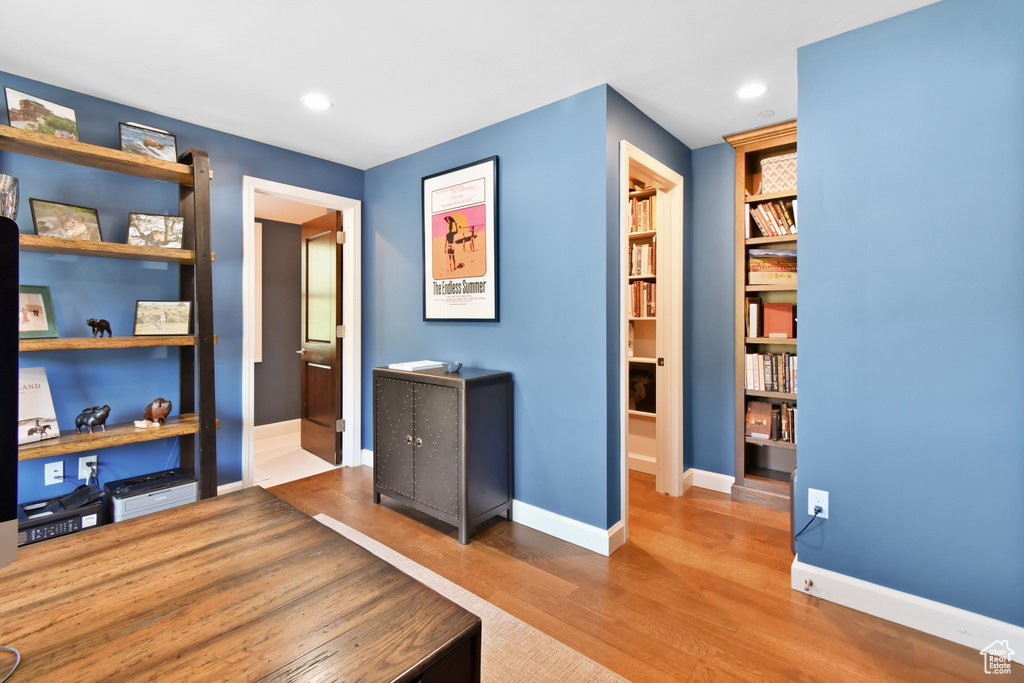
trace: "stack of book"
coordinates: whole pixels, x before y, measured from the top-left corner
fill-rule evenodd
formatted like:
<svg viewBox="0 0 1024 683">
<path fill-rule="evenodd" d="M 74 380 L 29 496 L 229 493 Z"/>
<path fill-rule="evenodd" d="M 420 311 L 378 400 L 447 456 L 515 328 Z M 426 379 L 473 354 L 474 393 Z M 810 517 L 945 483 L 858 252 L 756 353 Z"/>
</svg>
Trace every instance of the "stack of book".
<svg viewBox="0 0 1024 683">
<path fill-rule="evenodd" d="M 649 243 L 633 244 L 630 250 L 628 267 L 630 276 L 654 276 L 656 273 L 656 241 L 653 240 Z"/>
<path fill-rule="evenodd" d="M 785 403 L 776 406 L 766 401 L 749 401 L 746 406 L 745 423 L 745 436 L 751 438 L 797 444 L 796 433 L 797 409 Z"/>
<path fill-rule="evenodd" d="M 657 196 L 653 195 L 645 198 L 640 198 L 634 197 L 630 199 L 630 232 L 645 232 L 655 230 L 655 220 Z"/>
<path fill-rule="evenodd" d="M 630 284 L 631 302 L 631 306 L 630 317 L 637 318 L 652 318 L 656 316 L 656 291 L 657 285 L 653 282 L 648 282 L 638 281 Z"/>
<path fill-rule="evenodd" d="M 797 234 L 796 213 L 796 199 L 790 201 L 782 200 L 774 200 L 747 206 L 746 237 L 749 238 L 759 236 L 753 233 L 755 226 L 761 237 L 775 237 Z"/>
<path fill-rule="evenodd" d="M 797 394 L 797 354 L 785 353 L 746 353 L 745 358 L 745 389 L 753 391 L 767 391 Z"/>
<path fill-rule="evenodd" d="M 748 284 L 753 285 L 797 285 L 797 253 L 795 249 L 750 249 L 748 253 Z"/>
</svg>

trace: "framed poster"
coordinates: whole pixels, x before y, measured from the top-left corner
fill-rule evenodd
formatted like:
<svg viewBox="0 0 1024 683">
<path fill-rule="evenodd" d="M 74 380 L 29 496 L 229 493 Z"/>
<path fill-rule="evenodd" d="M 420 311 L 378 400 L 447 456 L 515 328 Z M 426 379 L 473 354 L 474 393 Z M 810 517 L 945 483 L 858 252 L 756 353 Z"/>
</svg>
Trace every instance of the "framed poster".
<svg viewBox="0 0 1024 683">
<path fill-rule="evenodd" d="M 135 321 L 133 331 L 133 336 L 180 336 L 189 334 L 191 319 L 191 301 L 143 301 L 136 301 Z"/>
<path fill-rule="evenodd" d="M 424 282 L 424 320 L 498 321 L 497 155 L 474 163 L 422 178 Z"/>
</svg>

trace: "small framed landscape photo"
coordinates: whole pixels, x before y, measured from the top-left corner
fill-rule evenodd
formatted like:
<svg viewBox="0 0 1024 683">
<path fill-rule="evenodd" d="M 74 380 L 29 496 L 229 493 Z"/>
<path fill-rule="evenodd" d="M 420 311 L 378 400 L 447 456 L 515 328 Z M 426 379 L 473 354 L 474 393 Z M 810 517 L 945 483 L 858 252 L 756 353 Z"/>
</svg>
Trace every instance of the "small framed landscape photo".
<svg viewBox="0 0 1024 683">
<path fill-rule="evenodd" d="M 50 290 L 47 286 L 25 285 L 20 285 L 18 318 L 19 322 L 19 338 L 54 338 L 58 336 Z"/>
<path fill-rule="evenodd" d="M 137 213 L 130 213 L 128 231 L 127 244 L 134 246 L 147 246 L 173 248 L 181 248 L 184 222 L 183 217 Z"/>
<path fill-rule="evenodd" d="M 173 336 L 188 335 L 190 330 L 192 302 L 188 301 L 146 301 L 138 300 L 136 305 L 133 336 Z"/>
<path fill-rule="evenodd" d="M 102 241 L 98 213 L 96 209 L 31 198 L 30 203 L 35 234 L 41 236 L 93 241 Z"/>
<path fill-rule="evenodd" d="M 177 162 L 176 139 L 174 135 L 166 131 L 129 122 L 119 124 L 121 149 L 126 152 L 132 153 L 172 162 Z"/>
<path fill-rule="evenodd" d="M 75 110 L 13 89 L 5 86 L 5 92 L 10 125 L 13 127 L 64 139 L 79 140 Z"/>
</svg>

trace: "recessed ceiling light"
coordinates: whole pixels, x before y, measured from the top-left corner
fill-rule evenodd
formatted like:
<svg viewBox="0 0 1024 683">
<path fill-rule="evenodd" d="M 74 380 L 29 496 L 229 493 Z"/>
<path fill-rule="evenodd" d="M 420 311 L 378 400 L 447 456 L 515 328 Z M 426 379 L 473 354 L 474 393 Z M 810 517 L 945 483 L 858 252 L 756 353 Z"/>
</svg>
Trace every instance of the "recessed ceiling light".
<svg viewBox="0 0 1024 683">
<path fill-rule="evenodd" d="M 769 118 L 775 115 L 775 111 L 770 109 L 766 109 L 761 111 L 757 113 L 757 116 L 763 118 Z"/>
<path fill-rule="evenodd" d="M 749 99 L 758 97 L 764 94 L 768 90 L 766 85 L 759 83 L 751 83 L 744 86 L 737 91 L 737 96 L 743 99 Z"/>
<path fill-rule="evenodd" d="M 314 110 L 320 111 L 328 109 L 332 107 L 332 103 L 328 98 L 323 95 L 315 93 L 305 95 L 301 99 L 302 103 L 307 107 Z"/>
</svg>

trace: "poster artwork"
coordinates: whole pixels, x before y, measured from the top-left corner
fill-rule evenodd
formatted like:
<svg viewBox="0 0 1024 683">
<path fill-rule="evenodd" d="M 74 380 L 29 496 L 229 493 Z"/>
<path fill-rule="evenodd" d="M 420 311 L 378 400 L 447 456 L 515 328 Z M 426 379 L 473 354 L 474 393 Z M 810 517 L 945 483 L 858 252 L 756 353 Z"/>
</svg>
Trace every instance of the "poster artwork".
<svg viewBox="0 0 1024 683">
<path fill-rule="evenodd" d="M 425 281 L 424 319 L 479 320 L 496 320 L 497 278 L 496 268 L 495 183 L 496 158 L 424 179 Z"/>
</svg>

